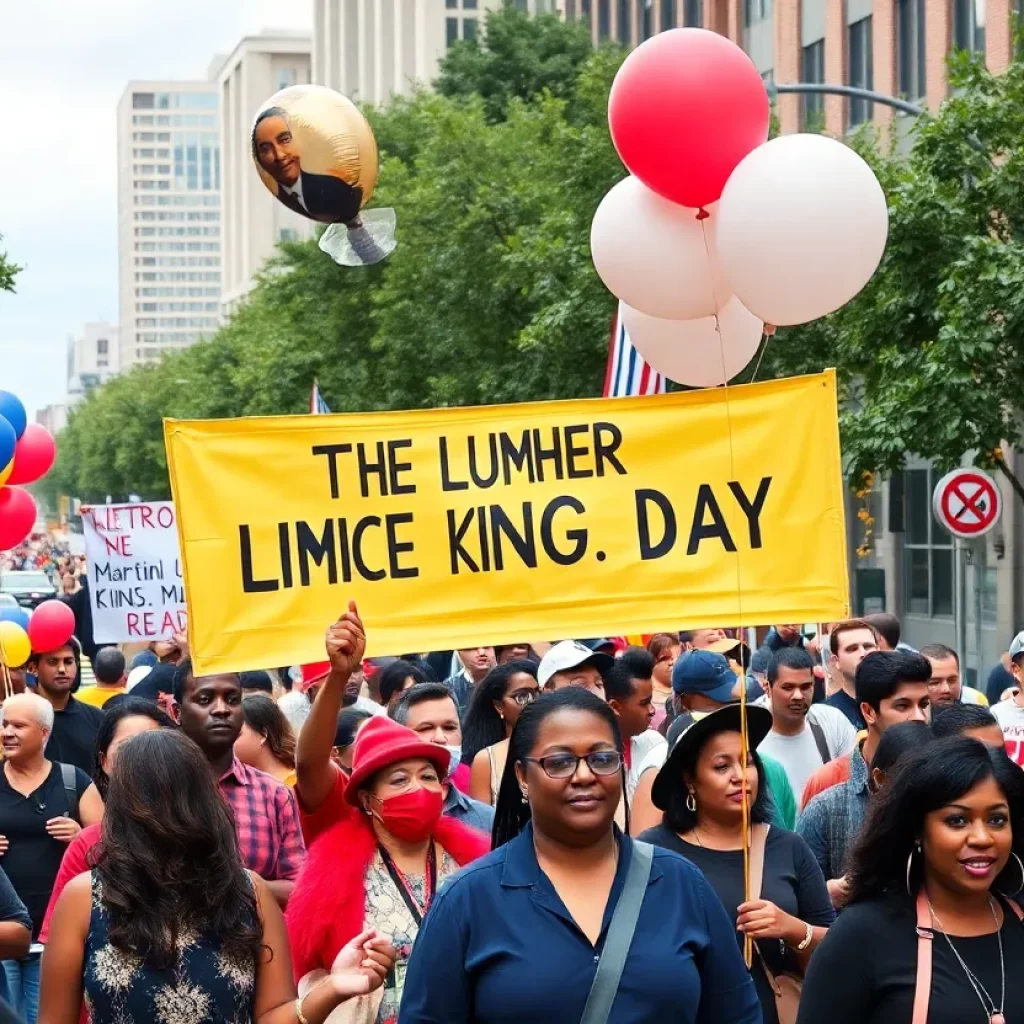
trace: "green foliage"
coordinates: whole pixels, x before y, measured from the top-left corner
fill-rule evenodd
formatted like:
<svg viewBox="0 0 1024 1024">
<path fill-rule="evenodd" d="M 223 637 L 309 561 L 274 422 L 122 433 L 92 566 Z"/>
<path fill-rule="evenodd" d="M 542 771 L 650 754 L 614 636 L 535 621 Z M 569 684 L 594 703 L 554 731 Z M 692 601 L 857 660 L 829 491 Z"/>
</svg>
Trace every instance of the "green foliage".
<svg viewBox="0 0 1024 1024">
<path fill-rule="evenodd" d="M 23 268 L 12 263 L 5 252 L 0 252 L 0 291 L 15 292 L 14 282 L 17 275 Z M 0 235 L 0 240 L 2 240 L 3 235 Z"/>
<path fill-rule="evenodd" d="M 854 141 L 876 169 L 889 200 L 890 232 L 885 258 L 871 283 L 856 299 L 830 317 L 803 327 L 780 330 L 768 348 L 765 363 L 769 373 L 784 375 L 836 366 L 840 375 L 843 450 L 851 480 L 866 471 L 892 471 L 902 466 L 908 452 L 935 459 L 941 468 L 956 465 L 967 452 L 986 465 L 1002 441 L 1021 442 L 1021 399 L 1024 377 L 1024 64 L 1014 63 L 1004 75 L 992 76 L 980 60 L 959 53 L 952 60 L 952 93 L 935 117 L 922 118 L 914 128 L 912 147 L 906 156 L 883 150 L 869 134 Z"/>
</svg>

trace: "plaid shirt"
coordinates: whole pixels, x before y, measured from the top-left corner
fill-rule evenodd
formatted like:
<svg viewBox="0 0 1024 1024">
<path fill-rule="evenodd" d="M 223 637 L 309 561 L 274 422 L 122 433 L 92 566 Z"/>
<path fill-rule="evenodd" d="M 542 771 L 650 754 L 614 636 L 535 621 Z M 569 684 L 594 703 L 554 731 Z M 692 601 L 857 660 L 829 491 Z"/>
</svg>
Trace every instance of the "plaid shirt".
<svg viewBox="0 0 1024 1024">
<path fill-rule="evenodd" d="M 233 814 L 242 859 L 246 867 L 267 880 L 294 880 L 305 861 L 305 846 L 299 824 L 298 809 L 294 795 L 288 787 L 266 774 L 245 765 L 235 758 L 230 769 L 219 779 L 219 787 Z"/>
<path fill-rule="evenodd" d="M 850 754 L 850 773 L 849 780 L 826 790 L 811 799 L 801 815 L 796 828 L 797 833 L 804 838 L 816 858 L 826 880 L 843 877 L 845 870 L 844 863 L 847 851 L 859 831 L 867 810 L 869 798 L 868 780 L 869 771 L 859 743 Z"/>
</svg>

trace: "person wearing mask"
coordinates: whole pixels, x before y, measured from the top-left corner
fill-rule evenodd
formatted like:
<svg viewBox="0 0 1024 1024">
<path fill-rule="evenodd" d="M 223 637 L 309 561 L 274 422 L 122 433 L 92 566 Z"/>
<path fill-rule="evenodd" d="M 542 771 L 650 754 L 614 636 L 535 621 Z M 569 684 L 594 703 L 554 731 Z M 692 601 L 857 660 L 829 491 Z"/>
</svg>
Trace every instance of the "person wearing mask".
<svg viewBox="0 0 1024 1024">
<path fill-rule="evenodd" d="M 346 774 L 351 774 L 352 766 L 352 749 L 357 735 L 361 728 L 374 716 L 360 708 L 345 708 L 339 715 L 333 751 L 331 756 L 335 764 Z"/>
<path fill-rule="evenodd" d="M 178 1022 L 208 1020 L 244 1020 L 262 1024 L 323 1023 L 340 1004 L 379 988 L 394 962 L 391 949 L 374 932 L 364 932 L 339 953 L 323 986 L 299 999 L 293 978 L 283 918 L 265 881 L 244 869 L 230 812 L 220 796 L 204 755 L 187 737 L 175 731 L 158 730 L 134 737 L 119 753 L 108 794 L 108 809 L 93 869 L 68 883 L 54 912 L 42 990 L 41 1019 L 48 1024 L 75 1024 L 85 995 L 92 1024 L 117 1024 L 124 1021 Z"/>
<path fill-rule="evenodd" d="M 696 650 L 686 654 L 678 660 L 673 672 L 673 684 L 677 714 L 668 732 L 668 745 L 670 750 L 685 728 L 705 715 L 735 702 L 737 679 L 723 655 L 704 650 Z M 797 813 L 795 796 L 782 765 L 766 755 L 762 759 L 776 824 L 790 830 L 795 826 Z M 632 806 L 631 833 L 638 836 L 643 830 L 661 824 L 662 812 L 653 803 L 651 792 L 656 775 L 649 763 L 641 766 Z"/>
<path fill-rule="evenodd" d="M 380 670 L 377 683 L 382 705 L 390 711 L 401 694 L 412 687 L 427 682 L 426 676 L 420 669 L 408 661 L 399 658 Z"/>
<path fill-rule="evenodd" d="M 142 733 L 162 728 L 171 729 L 176 728 L 172 719 L 152 702 L 127 695 L 113 707 L 106 708 L 97 740 L 96 760 L 92 775 L 93 782 L 101 797 L 105 800 L 109 786 L 110 775 L 113 770 L 119 750 L 129 740 Z M 85 826 L 70 843 L 64 853 L 39 934 L 39 942 L 45 946 L 48 941 L 50 924 L 56 903 L 67 884 L 79 874 L 89 870 L 88 853 L 100 842 L 101 824 Z"/>
<path fill-rule="evenodd" d="M 740 949 L 747 935 L 754 940 L 755 956 L 751 971 L 765 1024 L 779 1024 L 771 978 L 781 974 L 800 976 L 835 917 L 824 882 L 810 849 L 797 834 L 770 826 L 771 812 L 763 768 L 756 748 L 771 729 L 771 715 L 761 708 L 747 708 L 747 725 L 750 748 L 746 765 L 742 761 L 741 709 L 735 705 L 714 712 L 693 723 L 680 737 L 654 783 L 653 801 L 664 813 L 664 823 L 641 834 L 641 839 L 681 854 L 701 869 L 731 918 Z M 761 889 L 745 901 L 743 790 L 749 806 L 751 863 L 760 858 Z"/>
<path fill-rule="evenodd" d="M 940 739 L 906 756 L 874 802 L 850 859 L 848 905 L 813 958 L 803 990 L 798 1024 L 906 1024 L 910 1021 L 946 1024 L 1024 1020 L 1024 976 L 1015 969 L 1024 959 L 1024 934 L 1019 909 L 1005 894 L 1019 893 L 1024 883 L 1021 856 L 1024 852 L 1024 776 L 1001 751 L 991 749 L 971 738 Z"/>
<path fill-rule="evenodd" d="M 846 854 L 863 821 L 869 798 L 870 769 L 883 734 L 900 722 L 915 721 L 925 724 L 930 722 L 928 687 L 930 668 L 926 659 L 917 654 L 894 651 L 872 653 L 858 665 L 856 677 L 857 694 L 868 726 L 866 737 L 844 761 L 847 775 L 845 779 L 836 771 L 834 784 L 821 785 L 821 778 L 813 777 L 804 791 L 816 793 L 807 803 L 796 827 L 811 848 L 829 884 L 834 901 L 842 898 L 841 886 L 833 883 L 844 875 Z M 833 762 L 823 768 L 823 772 L 840 762 Z"/>
<path fill-rule="evenodd" d="M 46 754 L 51 760 L 72 765 L 86 772 L 91 771 L 96 737 L 102 718 L 102 711 L 80 701 L 73 696 L 78 684 L 81 648 L 73 636 L 64 646 L 52 651 L 32 654 L 27 664 L 29 669 L 37 678 L 36 693 L 50 703 L 55 713 Z"/>
<path fill-rule="evenodd" d="M 234 746 L 243 726 L 242 693 L 238 675 L 226 674 L 195 678 L 190 659 L 186 658 L 175 669 L 174 681 L 175 713 L 182 733 L 197 744 L 207 758 L 222 795 L 233 813 L 242 860 L 246 867 L 260 875 L 281 905 L 285 905 L 305 857 L 305 849 L 294 796 L 287 786 L 268 775 L 243 764 L 234 754 Z"/>
<path fill-rule="evenodd" d="M 605 693 L 609 706 L 616 715 L 622 740 L 625 772 L 625 794 L 627 806 L 631 805 L 642 772 L 659 768 L 667 756 L 668 748 L 666 740 L 650 727 L 654 716 L 652 677 L 654 665 L 653 657 L 642 648 L 629 648 L 605 675 Z"/>
<path fill-rule="evenodd" d="M 603 676 L 614 665 L 614 658 L 601 651 L 593 651 L 576 640 L 564 640 L 552 646 L 540 661 L 537 673 L 538 683 L 542 690 L 554 691 L 569 686 L 580 687 L 591 691 L 601 698 L 605 698 Z"/>
<path fill-rule="evenodd" d="M 461 668 L 444 681 L 454 695 L 460 715 L 464 715 L 469 706 L 474 688 L 479 685 L 496 664 L 495 654 L 493 646 L 457 650 L 455 654 Z"/>
<path fill-rule="evenodd" d="M 600 990 L 609 965 L 603 960 L 619 942 L 626 947 L 620 978 L 607 994 L 608 1012 L 595 1018 L 609 1023 L 671 1021 L 683 1024 L 754 1024 L 761 1020 L 758 1001 L 724 910 L 700 872 L 680 856 L 633 841 L 614 827 L 614 813 L 622 798 L 622 747 L 616 717 L 605 702 L 580 687 L 569 687 L 543 696 L 523 710 L 513 731 L 496 811 L 493 852 L 454 879 L 437 898 L 410 961 L 399 1023 L 492 1024 L 514 1020 L 579 1024 L 591 992 Z M 635 901 L 634 928 L 619 934 L 622 923 L 615 911 L 626 900 Z"/>
<path fill-rule="evenodd" d="M 462 761 L 471 766 L 471 774 L 469 795 L 479 802 L 494 806 L 509 747 L 509 736 L 523 709 L 538 698 L 537 665 L 530 661 L 521 660 L 499 664 L 475 690 L 462 729 Z"/>
<path fill-rule="evenodd" d="M 957 735 L 964 735 L 978 740 L 988 746 L 998 749 L 1004 747 L 1003 733 L 1001 727 L 990 709 L 986 706 L 967 704 L 956 704 L 942 709 L 933 708 L 932 729 L 935 738 L 945 738 Z"/>
<path fill-rule="evenodd" d="M 1024 630 L 1011 641 L 1009 653 L 1015 688 L 1012 694 L 992 707 L 993 714 L 1002 728 L 1007 755 L 1017 764 L 1024 767 Z"/>
<path fill-rule="evenodd" d="M 442 785 L 444 798 L 441 812 L 485 833 L 489 832 L 493 819 L 493 808 L 469 797 L 470 767 L 462 762 L 462 735 L 459 714 L 453 695 L 444 683 L 423 683 L 403 693 L 389 714 L 392 719 L 412 730 L 421 740 L 441 746 L 448 752 L 450 760 Z"/>
<path fill-rule="evenodd" d="M 41 946 L 38 939 L 48 901 L 66 848 L 84 826 L 98 823 L 103 813 L 102 799 L 87 775 L 75 766 L 48 760 L 45 753 L 55 717 L 51 703 L 36 694 L 27 693 L 6 699 L 2 708 L 4 762 L 0 783 L 0 861 L 12 885 L 29 912 L 32 923 L 32 945 L 25 958 L 3 961 L 11 1003 L 32 1024 L 36 1021 Z"/>
<path fill-rule="evenodd" d="M 959 704 L 988 706 L 988 700 L 981 692 L 963 683 L 961 675 L 959 658 L 956 651 L 944 644 L 930 644 L 921 648 L 920 654 L 928 659 L 932 669 L 929 690 L 933 711 Z"/>
<path fill-rule="evenodd" d="M 374 718 L 363 727 L 355 742 L 352 772 L 343 796 L 352 811 L 322 834 L 310 848 L 308 860 L 287 910 L 288 931 L 300 993 L 313 991 L 342 948 L 358 934 L 369 928 L 389 937 L 397 953 L 395 968 L 389 973 L 383 989 L 366 996 L 352 1007 L 353 1019 L 384 1024 L 397 1017 L 409 957 L 421 925 L 444 879 L 488 850 L 488 837 L 442 814 L 443 784 L 451 759 L 443 746 L 420 739 L 413 731 L 387 718 Z"/>
<path fill-rule="evenodd" d="M 242 705 L 243 721 L 241 731 L 234 745 L 235 756 L 243 763 L 272 777 L 290 787 L 295 785 L 295 738 L 287 719 L 272 697 L 264 693 L 251 692 L 243 697 Z"/>
<path fill-rule="evenodd" d="M 78 700 L 87 705 L 97 708 L 102 708 L 108 700 L 126 692 L 127 682 L 125 669 L 126 665 L 124 655 L 115 647 L 104 647 L 97 652 L 93 660 L 93 666 L 95 685 L 79 691 Z"/>
<path fill-rule="evenodd" d="M 852 619 L 834 624 L 829 637 L 831 674 L 841 680 L 842 687 L 826 699 L 826 704 L 839 710 L 845 715 L 857 731 L 861 731 L 866 727 L 855 692 L 855 680 L 857 667 L 866 655 L 879 649 L 879 636 L 868 622 L 862 619 Z"/>
<path fill-rule="evenodd" d="M 767 676 L 772 728 L 757 750 L 762 756 L 767 755 L 783 766 L 794 793 L 802 793 L 810 776 L 821 767 L 836 758 L 850 753 L 856 744 L 856 731 L 842 712 L 835 708 L 812 703 L 815 685 L 814 660 L 803 647 L 783 646 L 776 651 L 768 667 Z"/>
<path fill-rule="evenodd" d="M 653 658 L 655 663 L 652 678 L 653 700 L 655 708 L 655 714 L 651 727 L 657 730 L 665 719 L 672 700 L 672 672 L 676 661 L 681 654 L 682 649 L 678 634 L 662 633 L 653 635 L 647 642 L 646 649 Z"/>
</svg>

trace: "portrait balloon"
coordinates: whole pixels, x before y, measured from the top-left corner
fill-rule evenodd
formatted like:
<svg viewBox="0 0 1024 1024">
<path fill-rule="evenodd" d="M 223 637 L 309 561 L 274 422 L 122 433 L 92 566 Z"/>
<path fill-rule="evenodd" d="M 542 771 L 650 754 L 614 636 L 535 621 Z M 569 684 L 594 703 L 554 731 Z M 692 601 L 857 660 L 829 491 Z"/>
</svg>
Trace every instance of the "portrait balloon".
<svg viewBox="0 0 1024 1024">
<path fill-rule="evenodd" d="M 364 116 L 350 99 L 324 86 L 296 85 L 279 91 L 261 105 L 254 120 L 251 140 L 253 158 L 262 181 L 283 205 L 299 215 L 329 225 L 320 246 L 343 265 L 367 265 L 382 261 L 394 248 L 394 211 L 374 211 L 374 215 L 361 215 L 361 210 L 370 200 L 377 182 L 378 152 L 372 131 Z"/>
</svg>

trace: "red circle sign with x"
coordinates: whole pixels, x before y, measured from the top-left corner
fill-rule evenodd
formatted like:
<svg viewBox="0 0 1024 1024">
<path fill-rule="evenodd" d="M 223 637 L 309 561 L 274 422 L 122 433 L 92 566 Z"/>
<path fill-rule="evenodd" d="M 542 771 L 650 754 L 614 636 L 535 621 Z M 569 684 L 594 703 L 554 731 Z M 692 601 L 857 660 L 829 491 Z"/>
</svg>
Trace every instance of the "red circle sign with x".
<svg viewBox="0 0 1024 1024">
<path fill-rule="evenodd" d="M 1001 509 L 1001 495 L 994 481 L 987 474 L 975 469 L 961 469 L 948 474 L 937 484 L 933 498 L 933 507 L 937 520 L 956 537 L 971 539 L 981 536 L 993 528 L 998 520 Z"/>
</svg>

